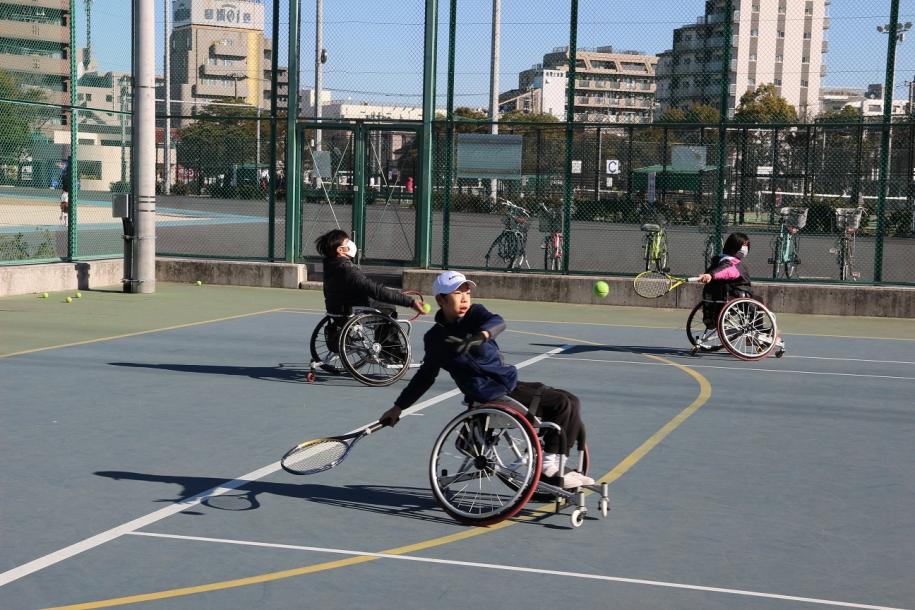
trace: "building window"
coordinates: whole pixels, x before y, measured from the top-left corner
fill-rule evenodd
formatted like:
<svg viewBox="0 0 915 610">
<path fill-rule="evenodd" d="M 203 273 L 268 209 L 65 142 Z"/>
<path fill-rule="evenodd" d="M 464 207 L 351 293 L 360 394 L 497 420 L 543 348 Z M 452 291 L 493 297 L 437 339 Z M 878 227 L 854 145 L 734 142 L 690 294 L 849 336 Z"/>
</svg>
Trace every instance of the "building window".
<svg viewBox="0 0 915 610">
<path fill-rule="evenodd" d="M 204 12 L 204 18 L 207 20 L 213 20 L 214 18 L 214 9 L 205 9 Z"/>
<path fill-rule="evenodd" d="M 783 54 L 776 54 L 775 57 L 775 61 L 780 63 L 784 61 L 784 57 Z"/>
<path fill-rule="evenodd" d="M 782 79 L 778 78 L 774 79 L 774 81 L 775 85 L 780 87 L 782 84 Z"/>
<path fill-rule="evenodd" d="M 805 64 L 809 64 L 810 61 L 809 56 L 803 56 L 802 59 L 802 63 Z"/>
<path fill-rule="evenodd" d="M 749 60 L 752 61 L 757 61 L 757 54 L 755 53 L 751 53 L 749 56 Z"/>
<path fill-rule="evenodd" d="M 812 39 L 811 38 L 811 32 L 807 31 L 805 33 L 804 31 L 803 39 L 808 40 Z"/>
<path fill-rule="evenodd" d="M 759 30 L 755 28 L 753 28 L 750 33 L 751 37 L 758 37 L 759 33 Z"/>
<path fill-rule="evenodd" d="M 778 13 L 781 14 L 785 14 L 786 12 L 786 4 L 782 3 L 780 3 L 778 9 Z"/>
<path fill-rule="evenodd" d="M 802 78 L 801 83 L 801 87 L 808 87 L 809 85 L 809 81 L 807 80 L 803 80 Z"/>
<path fill-rule="evenodd" d="M 777 33 L 777 38 L 781 39 L 785 38 L 785 32 L 781 30 L 780 29 Z"/>
</svg>

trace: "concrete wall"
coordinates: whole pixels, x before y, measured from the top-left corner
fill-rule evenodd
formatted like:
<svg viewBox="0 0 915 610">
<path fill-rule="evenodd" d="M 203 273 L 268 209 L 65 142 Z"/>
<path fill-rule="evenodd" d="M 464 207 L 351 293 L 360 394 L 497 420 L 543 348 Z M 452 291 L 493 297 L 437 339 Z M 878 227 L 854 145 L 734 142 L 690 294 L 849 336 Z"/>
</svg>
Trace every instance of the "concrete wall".
<svg viewBox="0 0 915 610">
<path fill-rule="evenodd" d="M 200 280 L 208 284 L 215 284 L 298 289 L 309 285 L 305 265 L 280 263 L 158 258 L 156 262 L 157 281 L 190 283 Z M 104 287 L 121 286 L 124 275 L 123 259 L 106 259 L 85 262 L 0 266 L 0 297 L 21 294 L 62 291 L 78 289 L 87 290 Z"/>
<path fill-rule="evenodd" d="M 687 284 L 660 298 L 651 300 L 639 297 L 632 289 L 632 278 L 602 278 L 590 276 L 556 276 L 484 272 L 469 272 L 467 276 L 479 284 L 474 294 L 483 298 L 562 302 L 566 303 L 691 309 L 700 299 L 701 285 Z M 774 312 L 834 315 L 915 318 L 915 288 L 825 284 L 757 283 L 753 288 L 755 297 L 767 304 Z M 429 294 L 433 279 L 440 271 L 407 269 L 403 275 L 403 288 Z M 607 298 L 598 297 L 592 293 L 593 283 L 599 279 L 603 279 L 611 286 Z"/>
</svg>

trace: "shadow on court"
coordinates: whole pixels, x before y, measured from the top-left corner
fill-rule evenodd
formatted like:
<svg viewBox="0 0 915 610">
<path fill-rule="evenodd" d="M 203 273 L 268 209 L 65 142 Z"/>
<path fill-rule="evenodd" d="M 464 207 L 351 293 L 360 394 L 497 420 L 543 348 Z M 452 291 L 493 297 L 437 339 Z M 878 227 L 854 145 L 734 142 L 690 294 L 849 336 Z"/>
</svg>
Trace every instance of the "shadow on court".
<svg viewBox="0 0 915 610">
<path fill-rule="evenodd" d="M 264 496 L 276 496 L 292 498 L 342 508 L 413 519 L 428 522 L 454 524 L 453 520 L 443 516 L 429 489 L 371 485 L 355 485 L 337 486 L 264 482 L 257 481 L 240 486 L 237 490 L 218 496 L 208 497 L 200 502 L 205 506 L 221 510 L 238 511 L 254 510 L 260 508 Z M 173 498 L 160 498 L 153 502 L 176 503 L 227 483 L 225 478 L 159 475 L 124 471 L 97 471 L 95 475 L 118 480 L 145 481 L 181 485 L 182 491 Z M 200 515 L 205 514 L 192 508 L 181 512 L 186 515 Z"/>
<path fill-rule="evenodd" d="M 574 345 L 562 351 L 562 356 L 599 352 L 629 353 L 642 354 L 667 355 L 675 355 L 680 356 L 691 355 L 691 349 L 685 348 L 660 347 L 656 346 L 621 345 Z M 561 348 L 563 344 L 555 343 L 534 343 L 535 346 L 547 348 Z"/>
<path fill-rule="evenodd" d="M 309 371 L 309 365 L 305 363 L 283 363 L 270 367 L 255 367 L 220 365 L 203 365 L 160 363 L 108 362 L 111 366 L 154 369 L 168 371 L 201 374 L 246 377 L 258 380 L 285 383 L 298 383 L 307 384 L 306 377 Z M 354 387 L 365 387 L 346 375 L 334 375 L 319 370 L 313 384 Z"/>
</svg>

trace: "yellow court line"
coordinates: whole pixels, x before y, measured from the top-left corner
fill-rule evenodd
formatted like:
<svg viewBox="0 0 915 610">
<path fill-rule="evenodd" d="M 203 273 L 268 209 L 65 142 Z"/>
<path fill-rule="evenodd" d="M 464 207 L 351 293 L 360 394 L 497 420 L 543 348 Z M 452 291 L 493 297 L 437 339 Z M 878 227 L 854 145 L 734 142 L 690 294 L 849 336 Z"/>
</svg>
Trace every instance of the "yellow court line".
<svg viewBox="0 0 915 610">
<path fill-rule="evenodd" d="M 92 339 L 25 350 L 4 354 L 0 354 L 0 358 L 5 358 L 62 348 L 78 346 L 113 340 L 138 336 L 158 332 L 173 330 L 206 324 L 236 319 L 269 313 L 283 311 L 284 308 L 274 308 L 266 310 L 218 318 L 170 326 L 123 334 Z"/>
<path fill-rule="evenodd" d="M 359 556 L 248 577 L 193 586 L 51 608 L 45 610 L 85 610 L 117 606 L 172 598 L 269 582 L 374 561 L 382 558 L 377 556 Z M 600 477 L 599 481 L 611 483 L 623 475 L 665 438 L 708 401 L 711 395 L 711 385 L 705 377 L 685 366 L 659 356 L 642 354 L 682 370 L 698 382 L 700 391 L 696 399 L 606 474 Z M 452 534 L 378 552 L 385 555 L 403 555 L 468 539 L 505 528 L 520 522 L 530 521 L 546 513 L 553 506 L 552 502 L 526 509 L 527 514 L 487 527 L 474 527 Z M 602 345 L 591 341 L 524 331 L 510 330 L 520 334 L 529 334 L 594 345 Z"/>
</svg>

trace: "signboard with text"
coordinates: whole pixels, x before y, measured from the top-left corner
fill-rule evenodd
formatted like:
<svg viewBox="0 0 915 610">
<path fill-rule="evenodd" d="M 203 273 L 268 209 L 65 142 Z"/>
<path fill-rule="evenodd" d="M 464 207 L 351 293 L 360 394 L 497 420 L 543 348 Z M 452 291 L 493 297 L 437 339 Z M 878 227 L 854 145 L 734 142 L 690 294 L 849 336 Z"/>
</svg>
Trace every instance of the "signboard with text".
<svg viewBox="0 0 915 610">
<path fill-rule="evenodd" d="M 173 0 L 173 22 L 175 28 L 196 25 L 237 28 L 255 30 L 264 30 L 264 6 L 261 0 Z"/>
</svg>

